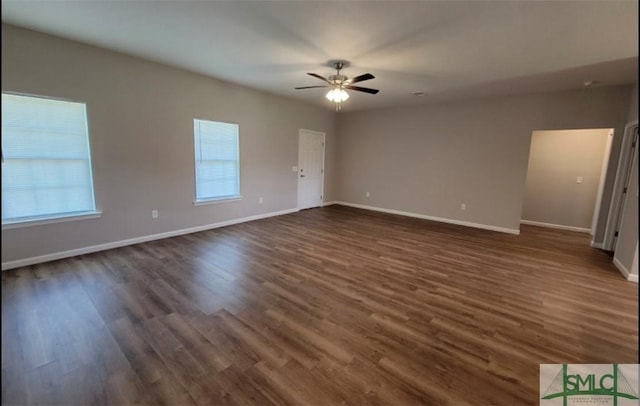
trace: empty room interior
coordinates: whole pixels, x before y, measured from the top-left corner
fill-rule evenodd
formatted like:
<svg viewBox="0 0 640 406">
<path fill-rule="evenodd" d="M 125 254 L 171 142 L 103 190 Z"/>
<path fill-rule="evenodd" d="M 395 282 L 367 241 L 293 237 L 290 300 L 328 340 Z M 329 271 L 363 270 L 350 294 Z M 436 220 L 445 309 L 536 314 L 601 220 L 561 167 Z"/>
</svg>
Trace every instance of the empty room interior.
<svg viewBox="0 0 640 406">
<path fill-rule="evenodd" d="M 315 1 L 2 1 L 2 405 L 128 405 L 132 404 L 207 405 L 527 405 L 568 403 L 567 365 L 612 364 L 617 384 L 598 394 L 621 405 L 638 398 L 638 367 L 632 377 L 623 367 L 638 362 L 638 1 L 479 2 Z M 543 377 L 545 365 L 564 365 L 564 381 Z"/>
</svg>

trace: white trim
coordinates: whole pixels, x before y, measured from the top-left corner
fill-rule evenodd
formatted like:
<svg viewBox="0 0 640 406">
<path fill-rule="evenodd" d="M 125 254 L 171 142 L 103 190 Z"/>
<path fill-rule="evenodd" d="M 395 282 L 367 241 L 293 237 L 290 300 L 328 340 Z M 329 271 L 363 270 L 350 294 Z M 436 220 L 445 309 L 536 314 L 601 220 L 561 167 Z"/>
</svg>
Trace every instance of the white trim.
<svg viewBox="0 0 640 406">
<path fill-rule="evenodd" d="M 340 203 L 337 201 L 330 201 L 328 202 L 324 202 L 322 203 L 322 207 L 338 204 Z"/>
<path fill-rule="evenodd" d="M 205 199 L 193 201 L 193 205 L 196 206 L 206 205 L 213 204 L 217 204 L 242 200 L 242 195 L 235 195 L 237 196 L 218 198 Z"/>
<path fill-rule="evenodd" d="M 18 92 L 8 91 L 3 90 L 1 94 L 6 94 L 20 96 L 36 98 L 40 98 L 41 99 L 59 101 L 77 103 L 82 104 L 86 104 L 86 101 L 78 100 L 71 99 L 58 97 L 48 96 L 36 94 Z"/>
<path fill-rule="evenodd" d="M 527 220 L 521 220 L 520 223 L 522 224 L 535 226 L 548 228 L 564 230 L 585 233 L 590 233 L 592 229 L 570 226 L 556 224 L 540 222 Z"/>
<path fill-rule="evenodd" d="M 633 282 L 638 283 L 638 276 L 637 274 L 633 274 L 615 257 L 614 256 L 613 262 L 616 267 L 623 275 L 627 280 Z"/>
<path fill-rule="evenodd" d="M 45 218 L 37 219 L 26 220 L 22 221 L 10 222 L 2 224 L 2 230 L 14 229 L 19 228 L 50 224 L 90 219 L 100 218 L 102 215 L 102 211 L 96 211 L 87 213 Z"/>
<path fill-rule="evenodd" d="M 592 240 L 590 243 L 591 247 L 599 249 L 604 250 L 604 244 L 602 243 L 596 243 L 596 242 Z"/>
<path fill-rule="evenodd" d="M 274 212 L 266 213 L 235 219 L 194 227 L 128 239 L 85 247 L 28 258 L 12 261 L 2 263 L 2 271 L 15 268 L 76 256 L 141 243 L 161 239 L 217 228 L 261 219 L 293 213 L 298 211 L 297 208 Z"/>
<path fill-rule="evenodd" d="M 339 201 L 336 201 L 335 204 L 368 210 L 400 215 L 404 216 L 417 218 L 464 226 L 500 232 L 517 235 L 520 235 L 520 230 L 483 224 L 451 219 L 432 216 L 416 213 L 384 208 L 358 204 Z"/>
</svg>

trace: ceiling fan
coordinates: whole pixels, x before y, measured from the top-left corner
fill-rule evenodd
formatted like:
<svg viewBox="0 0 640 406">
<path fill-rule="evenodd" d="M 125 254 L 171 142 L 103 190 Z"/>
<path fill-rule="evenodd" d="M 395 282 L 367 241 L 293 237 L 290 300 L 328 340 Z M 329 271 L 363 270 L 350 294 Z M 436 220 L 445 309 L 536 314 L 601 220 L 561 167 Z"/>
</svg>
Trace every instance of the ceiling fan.
<svg viewBox="0 0 640 406">
<path fill-rule="evenodd" d="M 344 67 L 346 63 L 339 61 L 333 63 L 334 68 L 336 69 L 337 73 L 326 78 L 316 73 L 306 73 L 327 83 L 326 85 L 297 87 L 296 90 L 315 88 L 321 88 L 330 87 L 331 89 L 326 95 L 327 99 L 328 99 L 336 104 L 336 110 L 340 110 L 341 103 L 347 100 L 349 96 L 345 89 L 363 92 L 373 94 L 377 94 L 380 90 L 352 85 L 355 83 L 376 78 L 372 74 L 367 73 L 351 78 L 339 73 Z"/>
</svg>

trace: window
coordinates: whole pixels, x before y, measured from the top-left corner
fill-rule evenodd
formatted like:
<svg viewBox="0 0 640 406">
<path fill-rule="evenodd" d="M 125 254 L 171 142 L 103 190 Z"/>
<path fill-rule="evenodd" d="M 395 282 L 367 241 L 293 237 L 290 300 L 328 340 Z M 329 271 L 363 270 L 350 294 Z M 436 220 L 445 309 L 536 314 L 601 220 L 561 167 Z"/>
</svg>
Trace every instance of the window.
<svg viewBox="0 0 640 406">
<path fill-rule="evenodd" d="M 196 194 L 196 202 L 236 199 L 240 198 L 239 143 L 239 126 L 235 124 L 194 119 Z"/>
<path fill-rule="evenodd" d="M 85 104 L 39 97 L 2 93 L 2 224 L 8 224 L 47 219 L 76 216 L 96 213 L 92 177 L 90 152 Z"/>
</svg>

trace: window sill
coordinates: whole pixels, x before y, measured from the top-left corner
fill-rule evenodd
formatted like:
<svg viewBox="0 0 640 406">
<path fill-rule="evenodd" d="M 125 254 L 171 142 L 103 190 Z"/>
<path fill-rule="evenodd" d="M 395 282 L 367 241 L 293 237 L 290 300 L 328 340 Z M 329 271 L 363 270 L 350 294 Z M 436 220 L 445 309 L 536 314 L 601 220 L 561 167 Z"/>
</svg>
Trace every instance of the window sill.
<svg viewBox="0 0 640 406">
<path fill-rule="evenodd" d="M 31 219 L 2 223 L 2 230 L 14 229 L 55 223 L 75 221 L 80 220 L 100 218 L 102 214 L 101 210 L 93 212 L 87 212 L 80 214 L 75 214 L 43 218 Z"/>
<path fill-rule="evenodd" d="M 236 195 L 238 196 L 232 196 L 220 198 L 197 200 L 193 202 L 194 206 L 206 205 L 211 204 L 216 204 L 230 202 L 243 200 L 241 195 Z"/>
</svg>

